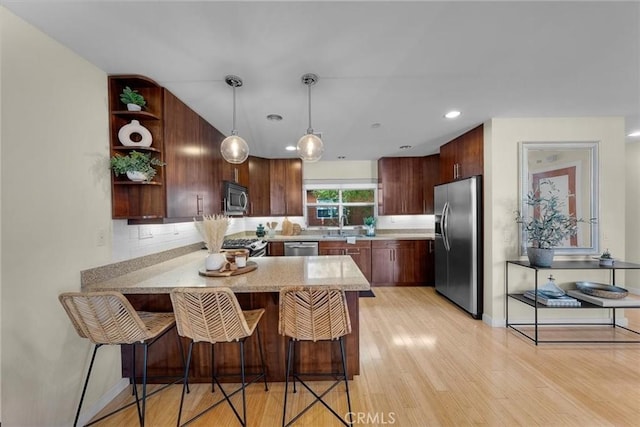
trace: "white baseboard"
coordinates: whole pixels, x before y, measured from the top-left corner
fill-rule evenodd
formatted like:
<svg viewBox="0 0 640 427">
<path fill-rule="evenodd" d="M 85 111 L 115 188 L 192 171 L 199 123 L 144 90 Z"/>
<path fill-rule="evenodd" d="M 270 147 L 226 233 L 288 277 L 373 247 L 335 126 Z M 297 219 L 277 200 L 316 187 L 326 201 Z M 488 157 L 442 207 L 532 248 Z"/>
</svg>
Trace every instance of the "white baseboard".
<svg viewBox="0 0 640 427">
<path fill-rule="evenodd" d="M 78 422 L 79 425 L 84 425 L 89 422 L 92 418 L 108 405 L 114 398 L 130 385 L 128 378 L 121 378 L 115 385 L 104 394 L 100 398 L 91 408 L 81 411 Z"/>
</svg>

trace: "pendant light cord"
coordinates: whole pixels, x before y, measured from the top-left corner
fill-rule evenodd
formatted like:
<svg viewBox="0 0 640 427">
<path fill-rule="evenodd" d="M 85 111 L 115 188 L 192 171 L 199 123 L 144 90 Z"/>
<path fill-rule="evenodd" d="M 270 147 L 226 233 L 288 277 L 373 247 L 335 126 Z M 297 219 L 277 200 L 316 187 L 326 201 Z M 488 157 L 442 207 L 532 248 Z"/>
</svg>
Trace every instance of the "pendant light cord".
<svg viewBox="0 0 640 427">
<path fill-rule="evenodd" d="M 307 85 L 308 89 L 308 107 L 309 121 L 309 125 L 307 130 L 307 134 L 312 134 L 313 132 L 311 121 L 311 84 Z"/>
<path fill-rule="evenodd" d="M 232 86 L 233 90 L 233 118 L 232 135 L 237 135 L 236 124 L 236 88 L 235 84 Z"/>
</svg>

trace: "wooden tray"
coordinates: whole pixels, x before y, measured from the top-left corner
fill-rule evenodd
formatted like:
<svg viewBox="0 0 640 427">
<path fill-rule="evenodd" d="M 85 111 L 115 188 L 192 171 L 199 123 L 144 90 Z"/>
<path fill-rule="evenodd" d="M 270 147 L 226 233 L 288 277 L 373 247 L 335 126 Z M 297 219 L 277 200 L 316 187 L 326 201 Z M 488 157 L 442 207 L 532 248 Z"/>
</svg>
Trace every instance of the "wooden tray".
<svg viewBox="0 0 640 427">
<path fill-rule="evenodd" d="M 233 276 L 250 272 L 257 269 L 258 265 L 253 261 L 247 261 L 246 267 L 239 268 L 236 270 L 229 270 L 222 272 L 215 270 L 207 270 L 204 268 L 199 269 L 199 275 L 210 277 L 226 277 Z"/>
</svg>

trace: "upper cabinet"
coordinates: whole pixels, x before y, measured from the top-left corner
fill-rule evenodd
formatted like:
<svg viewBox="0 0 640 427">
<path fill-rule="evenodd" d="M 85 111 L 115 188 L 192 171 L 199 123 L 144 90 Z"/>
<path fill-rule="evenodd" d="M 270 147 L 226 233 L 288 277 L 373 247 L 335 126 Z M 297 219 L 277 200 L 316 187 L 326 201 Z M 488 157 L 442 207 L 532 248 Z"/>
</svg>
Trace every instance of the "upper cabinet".
<svg viewBox="0 0 640 427">
<path fill-rule="evenodd" d="M 225 136 L 171 93 L 144 76 L 109 76 L 109 93 L 111 144 L 111 155 L 133 151 L 147 152 L 165 162 L 166 166 L 157 168 L 157 174 L 152 183 L 128 181 L 124 178 L 112 176 L 112 217 L 126 219 L 132 222 L 171 222 L 183 220 L 190 220 L 194 217 L 222 212 L 221 165 L 223 161 L 218 147 Z M 121 139 L 122 127 L 134 121 L 150 132 L 152 143 L 149 148 L 138 145 L 123 146 Z M 146 104 L 141 112 L 129 112 L 119 98 L 123 88 L 128 86 L 146 98 Z M 142 139 L 134 131 L 130 138 L 134 141 Z M 138 132 L 147 133 L 139 128 Z"/>
<path fill-rule="evenodd" d="M 156 82 L 143 76 L 135 75 L 110 76 L 108 80 L 110 125 L 110 155 L 126 155 L 133 151 L 148 154 L 164 162 L 163 121 L 163 90 Z M 166 205 L 164 196 L 165 172 L 164 167 L 157 167 L 157 173 L 152 182 L 142 181 L 131 181 L 125 176 L 112 176 L 112 218 L 117 219 L 146 219 L 163 218 L 166 214 Z M 126 105 L 120 100 L 120 96 L 126 86 L 144 96 L 146 104 L 141 111 L 128 111 Z"/>
<path fill-rule="evenodd" d="M 423 214 L 434 214 L 434 186 L 439 183 L 440 175 L 440 156 L 437 154 L 429 156 L 425 156 L 423 159 L 423 201 L 424 207 Z"/>
<path fill-rule="evenodd" d="M 167 164 L 165 173 L 166 177 L 167 218 L 192 218 L 198 216 L 214 214 L 221 212 L 220 195 L 220 190 L 216 184 L 216 172 L 220 159 L 218 147 L 224 136 L 168 90 L 164 90 L 164 125 L 165 157 Z"/>
<path fill-rule="evenodd" d="M 269 175 L 270 189 L 270 214 L 273 216 L 302 216 L 303 212 L 302 193 L 303 193 L 302 178 L 302 159 L 270 159 L 270 171 Z"/>
<path fill-rule="evenodd" d="M 387 215 L 433 214 L 433 187 L 438 176 L 438 155 L 424 157 L 384 157 L 378 160 L 379 200 L 379 215 Z"/>
<path fill-rule="evenodd" d="M 263 158 L 253 156 L 249 156 L 247 161 L 248 165 L 248 181 L 249 203 L 249 216 L 268 216 L 271 214 L 270 209 L 270 160 Z"/>
<path fill-rule="evenodd" d="M 440 147 L 440 182 L 444 183 L 466 178 L 476 175 L 483 175 L 483 164 L 483 125 L 480 125 Z"/>
</svg>

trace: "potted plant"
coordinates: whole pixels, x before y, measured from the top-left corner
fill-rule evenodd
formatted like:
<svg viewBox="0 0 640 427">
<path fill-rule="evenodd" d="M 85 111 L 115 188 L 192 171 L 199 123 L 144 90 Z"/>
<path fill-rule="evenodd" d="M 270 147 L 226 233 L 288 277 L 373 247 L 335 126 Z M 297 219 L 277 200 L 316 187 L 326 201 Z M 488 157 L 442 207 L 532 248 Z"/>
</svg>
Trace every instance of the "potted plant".
<svg viewBox="0 0 640 427">
<path fill-rule="evenodd" d="M 133 181 L 151 181 L 156 174 L 156 170 L 153 166 L 163 166 L 166 164 L 158 159 L 151 156 L 151 153 L 142 153 L 135 151 L 133 151 L 125 156 L 118 154 L 114 155 L 110 161 L 111 168 L 117 177 L 122 174 L 126 174 L 129 179 Z"/>
<path fill-rule="evenodd" d="M 614 262 L 614 259 L 608 249 L 607 249 L 600 255 L 599 260 L 599 265 L 602 266 L 612 266 Z"/>
<path fill-rule="evenodd" d="M 364 223 L 366 230 L 366 236 L 371 236 L 369 237 L 375 236 L 375 224 L 376 220 L 373 216 L 369 216 L 364 218 Z"/>
<path fill-rule="evenodd" d="M 518 211 L 515 219 L 517 223 L 521 224 L 527 241 L 531 245 L 527 247 L 527 254 L 530 264 L 541 267 L 550 267 L 552 263 L 554 254 L 554 248 L 561 244 L 565 239 L 576 235 L 578 230 L 578 222 L 593 222 L 577 218 L 573 215 L 564 213 L 565 202 L 561 198 L 560 191 L 551 180 L 541 180 L 537 188 L 528 193 L 525 204 L 531 207 L 533 212 L 533 216 L 528 216 Z"/>
<path fill-rule="evenodd" d="M 137 90 L 133 90 L 127 85 L 123 90 L 120 96 L 120 100 L 127 105 L 127 109 L 130 111 L 141 111 L 142 107 L 146 106 L 146 102 L 143 96 L 139 94 Z"/>
</svg>

